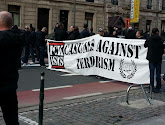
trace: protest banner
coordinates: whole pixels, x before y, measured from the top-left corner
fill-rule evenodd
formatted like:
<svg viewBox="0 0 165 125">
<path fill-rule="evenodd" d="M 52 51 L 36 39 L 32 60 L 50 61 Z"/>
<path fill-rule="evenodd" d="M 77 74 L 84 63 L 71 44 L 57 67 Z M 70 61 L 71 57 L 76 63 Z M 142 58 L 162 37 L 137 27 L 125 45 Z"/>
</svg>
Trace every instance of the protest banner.
<svg viewBox="0 0 165 125">
<path fill-rule="evenodd" d="M 49 69 L 55 68 L 58 67 L 64 67 L 65 69 L 77 74 L 84 75 L 96 75 L 115 80 L 132 83 L 138 84 L 142 84 L 149 83 L 149 73 L 148 60 L 146 60 L 147 49 L 145 47 L 144 49 L 144 44 L 145 40 L 133 39 L 123 39 L 106 37 L 102 37 L 98 35 L 95 35 L 90 37 L 82 39 L 76 40 L 67 41 L 59 42 L 61 45 L 57 44 L 57 42 L 52 43 L 52 41 L 49 41 L 48 46 L 49 65 Z"/>
</svg>

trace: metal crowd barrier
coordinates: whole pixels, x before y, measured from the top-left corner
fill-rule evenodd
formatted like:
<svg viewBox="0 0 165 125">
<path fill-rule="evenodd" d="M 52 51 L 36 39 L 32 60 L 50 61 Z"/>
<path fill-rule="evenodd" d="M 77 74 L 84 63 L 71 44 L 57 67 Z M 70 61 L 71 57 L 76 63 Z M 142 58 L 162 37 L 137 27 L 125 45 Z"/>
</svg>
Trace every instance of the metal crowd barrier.
<svg viewBox="0 0 165 125">
<path fill-rule="evenodd" d="M 149 83 L 148 86 L 151 88 L 149 90 L 150 96 L 149 98 L 144 88 L 144 85 L 146 86 L 146 84 L 134 84 L 135 85 L 130 85 L 127 90 L 126 97 L 126 101 L 128 105 L 130 105 L 129 100 L 129 93 L 131 89 L 131 88 L 135 87 L 139 87 L 137 86 L 141 87 L 143 93 L 148 104 L 151 105 L 152 105 L 151 101 L 149 100 L 152 99 L 152 88 Z"/>
</svg>

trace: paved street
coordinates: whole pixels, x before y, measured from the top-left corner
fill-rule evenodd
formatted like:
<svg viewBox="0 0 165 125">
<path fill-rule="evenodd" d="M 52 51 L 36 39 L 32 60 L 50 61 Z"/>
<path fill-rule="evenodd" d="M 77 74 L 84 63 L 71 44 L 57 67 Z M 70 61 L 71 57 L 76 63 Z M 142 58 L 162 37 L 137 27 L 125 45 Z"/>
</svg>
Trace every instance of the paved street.
<svg viewBox="0 0 165 125">
<path fill-rule="evenodd" d="M 54 103 L 47 105 L 45 105 L 44 112 L 44 125 L 117 125 L 130 124 L 141 125 L 139 121 L 148 119 L 149 118 L 164 115 L 165 111 L 165 102 L 164 104 L 165 99 L 164 97 L 165 92 L 165 87 L 163 84 L 163 90 L 161 93 L 157 94 L 153 94 L 153 101 L 150 101 L 154 104 L 150 106 L 149 106 L 144 98 L 144 97 L 140 89 L 132 90 L 130 94 L 130 106 L 128 106 L 125 102 L 125 92 L 126 91 L 107 94 L 91 97 L 77 99 L 65 101 L 62 101 Z M 38 111 L 34 106 L 34 110 L 28 111 L 26 112 L 21 109 L 22 111 L 19 115 L 19 117 L 21 125 L 37 125 L 38 119 Z M 2 117 L 0 117 L 0 124 L 3 125 L 5 124 L 2 121 Z M 160 121 L 157 121 L 155 125 L 159 125 Z M 148 120 L 148 121 L 151 125 L 152 121 Z"/>
<path fill-rule="evenodd" d="M 116 81 L 110 79 L 98 78 L 94 76 L 82 76 L 56 71 L 52 71 L 36 66 L 32 66 L 28 67 L 23 67 L 20 71 L 19 87 L 18 91 L 19 109 L 19 115 L 20 125 L 38 125 L 38 111 L 39 97 L 40 77 L 40 73 L 44 71 L 46 73 L 45 78 L 45 96 L 44 103 L 45 101 L 44 110 L 44 125 L 112 125 L 124 125 L 122 124 L 139 125 L 143 124 L 145 125 L 153 123 L 159 125 L 165 117 L 165 108 L 164 110 L 165 100 L 164 96 L 165 92 L 165 85 L 163 81 L 163 90 L 158 94 L 153 94 L 153 100 L 151 101 L 153 105 L 149 106 L 146 101 L 141 89 L 137 89 L 131 90 L 130 97 L 130 106 L 127 105 L 125 101 L 126 99 L 126 90 L 130 84 Z M 0 113 L 0 125 L 5 125 L 2 117 L 2 113 Z M 164 71 L 164 62 L 162 68 L 162 74 Z"/>
</svg>

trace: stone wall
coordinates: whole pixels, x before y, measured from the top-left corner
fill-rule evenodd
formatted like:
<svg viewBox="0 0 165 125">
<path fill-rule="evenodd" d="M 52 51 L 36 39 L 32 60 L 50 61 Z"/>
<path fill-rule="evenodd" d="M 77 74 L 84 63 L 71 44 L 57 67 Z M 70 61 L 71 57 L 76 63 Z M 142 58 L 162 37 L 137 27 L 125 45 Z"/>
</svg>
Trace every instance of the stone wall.
<svg viewBox="0 0 165 125">
<path fill-rule="evenodd" d="M 24 28 L 24 26 L 31 24 L 35 27 L 37 27 L 38 13 L 38 8 L 45 8 L 49 9 L 49 33 L 53 32 L 54 27 L 56 24 L 60 19 L 60 10 L 67 10 L 69 11 L 68 18 L 68 30 L 71 25 L 74 25 L 74 0 L 3 0 L 5 1 L 0 0 L 0 11 L 4 10 L 8 10 L 8 5 L 15 5 L 20 6 L 20 27 Z M 116 16 L 117 15 L 121 15 L 124 20 L 129 17 L 130 10 L 131 4 L 131 0 L 120 0 L 118 1 L 118 5 L 113 5 L 110 0 L 95 0 L 95 2 L 86 2 L 86 0 L 76 0 L 76 20 L 75 24 L 79 27 L 80 31 L 83 29 L 83 25 L 85 20 L 85 12 L 91 13 L 95 14 L 93 16 L 93 24 L 94 32 L 97 32 L 97 29 L 101 27 L 103 28 L 107 28 L 108 26 L 108 17 Z M 151 24 L 151 28 L 155 27 L 159 27 L 159 30 L 161 30 L 161 23 L 165 18 L 165 13 L 164 9 L 162 12 L 162 0 L 156 1 L 158 0 L 153 0 L 152 7 L 151 9 L 147 9 L 147 0 L 141 0 L 140 3 L 140 8 L 139 29 L 143 29 L 145 32 L 146 28 L 146 21 L 148 20 L 152 20 Z M 104 2 L 106 2 L 106 4 L 104 7 Z"/>
</svg>

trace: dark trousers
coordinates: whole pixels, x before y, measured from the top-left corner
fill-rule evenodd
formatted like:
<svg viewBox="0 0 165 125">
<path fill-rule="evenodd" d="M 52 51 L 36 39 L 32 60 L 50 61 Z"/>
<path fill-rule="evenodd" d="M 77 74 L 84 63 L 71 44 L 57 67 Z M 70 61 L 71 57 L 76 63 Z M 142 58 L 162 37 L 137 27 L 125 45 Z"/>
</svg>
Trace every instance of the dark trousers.
<svg viewBox="0 0 165 125">
<path fill-rule="evenodd" d="M 161 87 L 161 63 L 157 63 L 149 62 L 150 76 L 150 83 L 153 89 L 154 87 L 154 80 L 155 68 L 156 70 L 156 80 L 157 84 L 156 85 L 156 89 L 158 89 L 158 91 Z"/>
<path fill-rule="evenodd" d="M 41 66 L 45 66 L 44 57 L 45 59 L 45 53 L 46 47 L 44 46 L 40 46 L 40 64 Z"/>
<path fill-rule="evenodd" d="M 24 62 L 22 63 L 28 63 L 28 59 L 30 54 L 30 46 L 25 46 L 24 49 L 24 56 L 22 61 Z"/>
<path fill-rule="evenodd" d="M 34 47 L 30 46 L 30 53 L 32 60 L 32 62 L 35 62 L 34 49 Z"/>
<path fill-rule="evenodd" d="M 18 104 L 16 90 L 11 90 L 13 91 L 9 90 L 11 91 L 1 92 L 0 93 L 0 106 L 2 110 L 4 120 L 6 124 L 7 125 L 19 125 L 18 118 Z"/>
<path fill-rule="evenodd" d="M 40 48 L 39 47 L 35 47 L 36 51 L 37 61 L 39 61 L 40 57 Z"/>
</svg>

